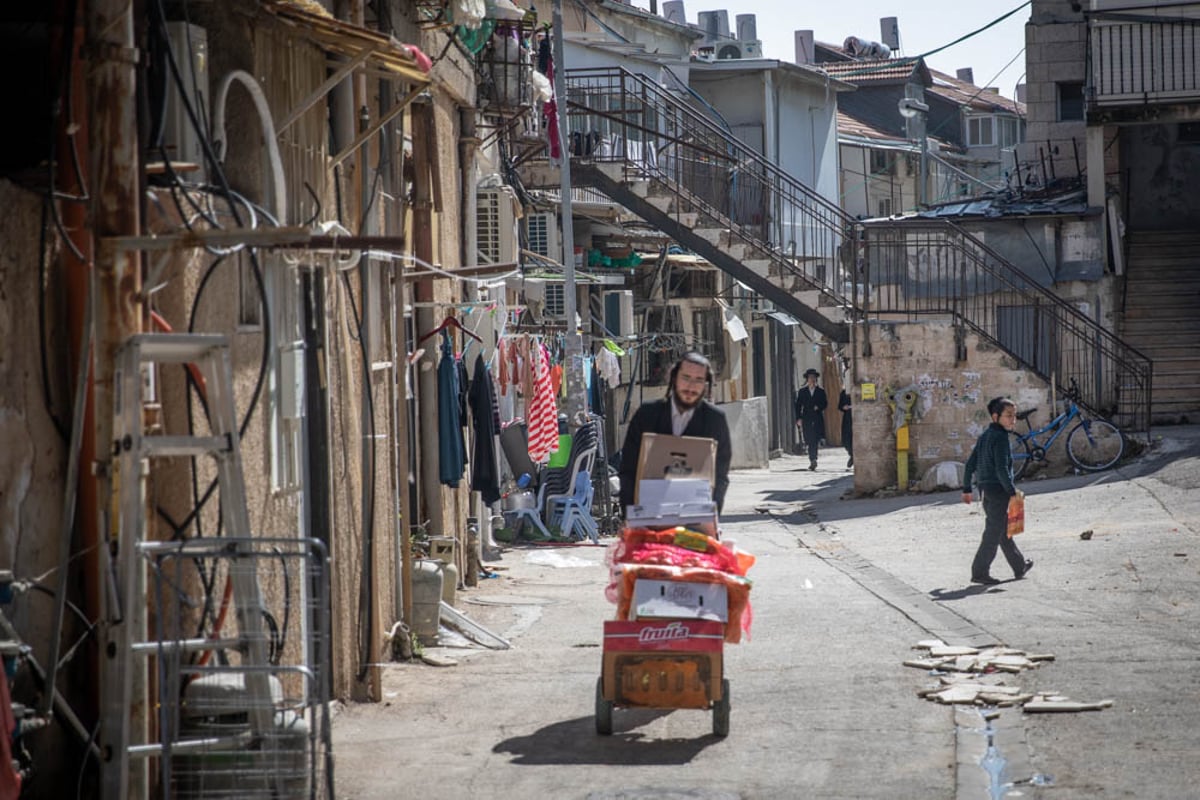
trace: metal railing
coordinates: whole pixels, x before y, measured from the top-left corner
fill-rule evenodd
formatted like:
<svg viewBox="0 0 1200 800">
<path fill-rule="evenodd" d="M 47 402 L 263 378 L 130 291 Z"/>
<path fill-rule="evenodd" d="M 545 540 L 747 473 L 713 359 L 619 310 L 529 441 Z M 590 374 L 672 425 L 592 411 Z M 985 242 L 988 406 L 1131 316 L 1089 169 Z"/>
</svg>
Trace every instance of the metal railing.
<svg viewBox="0 0 1200 800">
<path fill-rule="evenodd" d="M 712 119 L 657 83 L 623 69 L 596 68 L 568 70 L 568 122 L 574 155 L 595 161 L 622 163 L 628 180 L 656 180 L 676 196 L 675 211 L 697 211 L 721 222 L 733 236 L 770 258 L 783 273 L 796 278 L 806 287 L 826 294 L 834 303 L 857 308 L 855 298 L 844 294 L 849 284 L 839 257 L 856 223 L 841 208 L 802 183 L 718 126 Z"/>
<path fill-rule="evenodd" d="M 568 124 L 580 146 L 575 158 L 620 164 L 628 181 L 653 181 L 675 196 L 676 210 L 697 211 L 718 222 L 773 262 L 773 281 L 793 277 L 846 306 L 850 321 L 945 314 L 1000 346 L 1029 369 L 1052 381 L 1075 377 L 1082 391 L 1081 405 L 1096 415 L 1119 417 L 1128 430 L 1149 430 L 1151 361 L 967 233 L 944 219 L 865 222 L 854 218 L 738 140 L 691 105 L 647 78 L 616 68 L 568 70 Z"/>
<path fill-rule="evenodd" d="M 1119 105 L 1189 101 L 1200 99 L 1200 19 L 1166 19 L 1130 14 L 1095 15 L 1090 22 L 1089 102 L 1099 107 Z"/>
<path fill-rule="evenodd" d="M 929 315 L 952 315 L 955 320 L 999 345 L 1028 368 L 1061 386 L 1074 377 L 1080 388 L 1082 405 L 1096 415 L 1117 420 L 1127 430 L 1149 430 L 1152 362 L 1063 299 L 1039 286 L 1033 279 L 971 235 L 946 221 L 911 220 L 903 222 L 869 222 L 864 224 L 863 261 L 866 266 L 870 313 L 875 316 L 916 320 Z"/>
</svg>

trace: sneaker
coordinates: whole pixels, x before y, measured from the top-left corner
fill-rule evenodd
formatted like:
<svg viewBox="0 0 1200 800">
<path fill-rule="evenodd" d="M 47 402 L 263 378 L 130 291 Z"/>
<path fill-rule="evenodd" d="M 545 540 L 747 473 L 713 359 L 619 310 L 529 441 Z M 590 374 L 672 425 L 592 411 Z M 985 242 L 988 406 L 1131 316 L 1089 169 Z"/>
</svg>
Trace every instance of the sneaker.
<svg viewBox="0 0 1200 800">
<path fill-rule="evenodd" d="M 810 466 L 809 469 L 810 471 L 814 471 L 818 468 L 816 462 L 810 462 Z"/>
<path fill-rule="evenodd" d="M 1001 583 L 1000 580 L 991 576 L 983 576 L 981 577 L 971 577 L 970 582 L 975 584 L 990 585 L 995 585 Z"/>
<path fill-rule="evenodd" d="M 1033 568 L 1034 563 L 1031 559 L 1026 559 L 1024 563 L 1024 567 L 1020 572 L 1015 575 L 1016 579 L 1022 579 Z"/>
</svg>

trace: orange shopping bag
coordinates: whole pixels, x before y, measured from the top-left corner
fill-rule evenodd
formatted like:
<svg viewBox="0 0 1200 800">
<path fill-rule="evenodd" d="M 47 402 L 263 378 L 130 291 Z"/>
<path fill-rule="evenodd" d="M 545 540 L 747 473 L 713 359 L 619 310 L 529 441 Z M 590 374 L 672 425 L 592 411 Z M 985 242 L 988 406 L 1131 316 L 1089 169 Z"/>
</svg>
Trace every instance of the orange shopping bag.
<svg viewBox="0 0 1200 800">
<path fill-rule="evenodd" d="M 1025 528 L 1025 512 L 1024 493 L 1018 490 L 1016 494 L 1010 498 L 1010 500 L 1007 511 L 1007 536 L 1010 538 L 1023 532 Z"/>
</svg>

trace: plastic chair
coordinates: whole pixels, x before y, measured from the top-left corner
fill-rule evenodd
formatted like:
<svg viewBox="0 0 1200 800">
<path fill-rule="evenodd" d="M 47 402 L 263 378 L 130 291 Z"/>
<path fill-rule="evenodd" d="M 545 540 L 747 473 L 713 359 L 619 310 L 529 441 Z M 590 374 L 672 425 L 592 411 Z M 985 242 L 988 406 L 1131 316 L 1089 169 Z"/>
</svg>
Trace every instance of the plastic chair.
<svg viewBox="0 0 1200 800">
<path fill-rule="evenodd" d="M 549 517 L 548 497 L 572 495 L 579 472 L 584 471 L 590 474 L 599 442 L 597 428 L 593 422 L 581 426 L 574 434 L 571 452 L 566 466 L 559 468 L 548 468 L 543 470 L 539 482 L 537 507 L 545 517 Z"/>
<path fill-rule="evenodd" d="M 578 535 L 579 539 L 590 538 L 594 543 L 598 543 L 599 533 L 598 526 L 590 511 L 593 497 L 593 488 L 590 472 L 581 470 L 577 476 L 574 494 L 556 496 L 549 498 L 551 505 L 550 515 L 551 525 L 559 528 L 563 535 L 570 536 Z"/>
</svg>

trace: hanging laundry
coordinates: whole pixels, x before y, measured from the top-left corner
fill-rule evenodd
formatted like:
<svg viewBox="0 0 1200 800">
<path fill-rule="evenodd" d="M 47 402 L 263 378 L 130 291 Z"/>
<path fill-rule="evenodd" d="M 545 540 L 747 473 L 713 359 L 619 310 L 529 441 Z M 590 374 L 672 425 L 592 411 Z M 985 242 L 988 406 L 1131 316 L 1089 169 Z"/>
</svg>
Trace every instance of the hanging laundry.
<svg viewBox="0 0 1200 800">
<path fill-rule="evenodd" d="M 601 377 L 607 382 L 610 387 L 618 386 L 620 382 L 620 363 L 615 354 L 606 347 L 597 352 L 596 359 L 596 367 Z"/>
<path fill-rule="evenodd" d="M 441 357 L 438 364 L 438 398 L 439 470 L 440 483 L 457 489 L 465 468 L 465 448 L 460 412 L 459 383 L 459 366 L 454 356 L 451 338 L 448 331 L 442 330 Z"/>
<path fill-rule="evenodd" d="M 563 385 L 563 368 L 561 364 L 555 364 L 550 369 L 551 384 L 553 392 L 556 397 L 565 397 L 565 388 Z"/>
<path fill-rule="evenodd" d="M 507 356 L 507 341 L 502 338 L 498 341 L 495 355 L 498 359 L 497 382 L 499 390 L 499 395 L 504 395 L 507 393 L 509 380 L 509 366 Z"/>
<path fill-rule="evenodd" d="M 500 486 L 501 481 L 497 445 L 500 428 L 498 410 L 490 371 L 483 357 L 480 353 L 476 358 L 468 395 L 474 424 L 474 444 L 472 454 L 473 464 L 471 478 L 471 489 L 480 492 L 484 503 L 490 505 L 498 501 L 501 497 Z"/>
<path fill-rule="evenodd" d="M 528 427 L 528 451 L 532 460 L 537 463 L 547 462 L 550 453 L 558 450 L 558 414 L 550 379 L 549 355 L 544 346 L 538 344 L 533 349 L 530 356 L 534 362 L 535 382 L 534 393 L 528 405 L 527 421 Z"/>
<path fill-rule="evenodd" d="M 606 383 L 600 375 L 597 364 L 598 359 L 593 359 L 590 369 L 590 378 L 589 393 L 591 409 L 594 414 L 601 417 L 605 416 L 605 411 L 606 407 L 605 400 Z"/>
<path fill-rule="evenodd" d="M 561 146 L 559 112 L 557 104 L 557 94 L 552 99 L 543 104 L 543 116 L 546 126 L 551 161 L 556 162 L 563 156 Z M 556 66 L 552 55 L 547 54 L 545 74 L 552 87 L 554 86 Z"/>
</svg>

